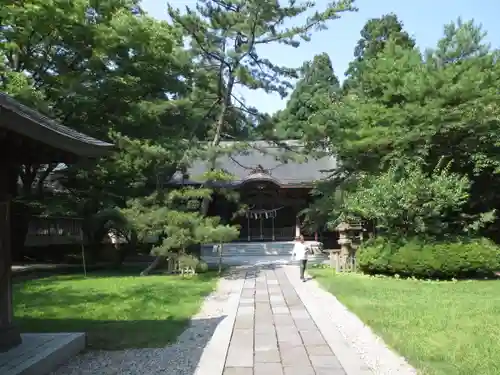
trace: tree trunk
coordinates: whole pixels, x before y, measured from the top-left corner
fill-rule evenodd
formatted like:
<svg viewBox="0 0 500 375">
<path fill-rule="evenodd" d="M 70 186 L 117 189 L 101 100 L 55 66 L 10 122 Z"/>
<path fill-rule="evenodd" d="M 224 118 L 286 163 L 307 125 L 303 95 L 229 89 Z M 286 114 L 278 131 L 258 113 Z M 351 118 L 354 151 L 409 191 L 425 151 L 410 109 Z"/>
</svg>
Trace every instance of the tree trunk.
<svg viewBox="0 0 500 375">
<path fill-rule="evenodd" d="M 212 147 L 215 147 L 219 145 L 221 140 L 221 136 L 224 124 L 227 111 L 231 102 L 231 97 L 234 84 L 235 78 L 232 72 L 230 72 L 230 76 L 221 109 L 217 120 L 214 137 L 212 141 Z M 208 198 L 203 198 L 200 211 L 203 216 L 207 216 L 210 200 L 210 198 L 206 197 Z M 210 159 L 210 173 L 215 169 L 216 161 L 217 157 L 215 156 Z M 210 185 L 210 181 L 207 181 L 207 184 Z"/>
<path fill-rule="evenodd" d="M 157 256 L 151 264 L 144 270 L 139 274 L 142 276 L 146 276 L 157 267 L 158 267 L 164 257 L 162 256 Z"/>
<path fill-rule="evenodd" d="M 223 251 L 223 244 L 221 243 L 219 243 L 219 258 L 218 271 L 219 275 L 221 274 L 222 270 Z"/>
<path fill-rule="evenodd" d="M 11 243 L 13 251 L 13 259 L 20 262 L 24 256 L 24 247 L 32 214 L 38 214 L 32 210 L 23 202 L 13 202 L 11 213 L 12 219 L 11 236 Z M 39 199 L 43 197 L 44 189 L 44 182 L 48 176 L 54 169 L 57 165 L 57 163 L 48 164 L 44 171 L 40 172 L 40 164 L 27 164 L 17 170 L 22 182 L 22 198 L 28 198 L 37 195 Z M 36 191 L 33 191 L 33 185 L 38 175 L 36 187 Z M 16 182 L 16 191 L 17 189 L 17 180 Z"/>
<path fill-rule="evenodd" d="M 120 268 L 123 264 L 126 258 L 135 251 L 136 253 L 138 244 L 137 243 L 137 237 L 133 232 L 130 236 L 126 236 L 127 242 L 123 244 L 119 245 L 114 249 L 117 251 L 116 258 L 115 267 Z"/>
<path fill-rule="evenodd" d="M 41 172 L 37 171 L 38 173 L 38 178 L 36 188 L 37 193 L 40 198 L 44 195 L 44 183 L 47 178 L 54 170 L 57 167 L 57 163 L 46 164 L 46 168 L 45 170 Z"/>
<path fill-rule="evenodd" d="M 12 256 L 15 261 L 21 261 L 24 257 L 24 246 L 28 232 L 30 219 L 33 213 L 29 206 L 21 200 L 13 200 L 11 208 L 11 242 Z M 21 197 L 19 198 L 27 198 L 32 196 L 32 187 L 36 174 L 37 166 L 28 165 L 24 165 L 24 170 L 21 166 L 17 168 L 16 175 L 20 177 L 22 182 Z M 15 186 L 11 186 L 12 197 L 17 197 L 17 177 L 15 180 Z"/>
</svg>

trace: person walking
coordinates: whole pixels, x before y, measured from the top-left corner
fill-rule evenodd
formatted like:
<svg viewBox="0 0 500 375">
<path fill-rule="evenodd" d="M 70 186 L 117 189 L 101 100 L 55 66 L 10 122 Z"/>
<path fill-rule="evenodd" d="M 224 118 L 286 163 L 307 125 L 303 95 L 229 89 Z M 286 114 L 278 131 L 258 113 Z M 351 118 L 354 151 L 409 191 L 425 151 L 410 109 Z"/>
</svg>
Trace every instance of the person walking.
<svg viewBox="0 0 500 375">
<path fill-rule="evenodd" d="M 292 261 L 296 260 L 300 262 L 300 279 L 305 283 L 305 278 L 304 276 L 307 264 L 309 248 L 305 245 L 304 238 L 301 234 L 296 240 L 292 253 Z"/>
</svg>

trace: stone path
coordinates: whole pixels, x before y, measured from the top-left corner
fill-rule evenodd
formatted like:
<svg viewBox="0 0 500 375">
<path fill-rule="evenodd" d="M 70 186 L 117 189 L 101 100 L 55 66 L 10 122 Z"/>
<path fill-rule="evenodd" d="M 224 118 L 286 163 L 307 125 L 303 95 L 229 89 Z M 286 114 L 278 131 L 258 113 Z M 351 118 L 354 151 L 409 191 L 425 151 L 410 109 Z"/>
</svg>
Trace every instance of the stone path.
<svg viewBox="0 0 500 375">
<path fill-rule="evenodd" d="M 298 277 L 298 270 L 289 267 L 288 272 L 283 268 L 256 269 L 247 272 L 242 289 L 225 363 L 223 375 L 348 375 L 330 347 L 290 281 L 292 277 Z"/>
<path fill-rule="evenodd" d="M 304 283 L 300 282 L 298 266 L 276 266 L 255 268 L 241 267 L 231 269 L 229 274 L 220 280 L 217 290 L 206 298 L 200 311 L 192 320 L 190 325 L 175 343 L 164 348 L 132 349 L 117 351 L 88 351 L 76 357 L 56 371 L 55 375 L 230 375 L 417 375 L 416 371 L 407 364 L 404 359 L 391 351 L 356 316 L 351 313 L 331 294 L 320 288 L 314 280 Z"/>
</svg>

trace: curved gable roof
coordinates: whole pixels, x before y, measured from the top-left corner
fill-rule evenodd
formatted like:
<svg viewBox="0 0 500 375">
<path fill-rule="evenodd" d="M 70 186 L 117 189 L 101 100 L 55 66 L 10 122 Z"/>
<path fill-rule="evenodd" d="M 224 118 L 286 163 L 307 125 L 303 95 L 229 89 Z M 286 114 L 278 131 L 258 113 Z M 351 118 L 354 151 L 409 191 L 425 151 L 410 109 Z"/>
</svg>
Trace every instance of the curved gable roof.
<svg viewBox="0 0 500 375">
<path fill-rule="evenodd" d="M 274 180 L 282 186 L 310 186 L 313 182 L 326 179 L 337 166 L 336 159 L 330 155 L 318 158 L 309 157 L 305 160 L 297 161 L 286 157 L 285 153 L 289 154 L 295 152 L 298 157 L 302 148 L 300 142 L 288 140 L 282 142 L 284 146 L 265 141 L 248 142 L 249 146 L 245 151 L 236 151 L 231 155 L 224 155 L 218 158 L 215 166 L 234 176 L 234 180 L 229 185 L 239 186 L 246 181 L 257 179 L 256 167 L 261 167 L 265 172 L 262 176 L 263 180 Z M 189 180 L 183 183 L 198 183 L 203 182 L 200 177 L 210 169 L 207 162 L 203 160 L 197 160 L 188 170 Z M 221 142 L 221 146 L 233 147 L 236 142 L 227 141 Z M 181 175 L 174 176 L 174 182 L 181 182 Z"/>
<path fill-rule="evenodd" d="M 26 106 L 20 103 L 5 93 L 0 92 L 0 111 L 6 110 L 11 112 L 17 117 L 24 120 L 21 124 L 10 121 L 1 121 L 0 127 L 48 145 L 55 148 L 78 156 L 91 157 L 99 157 L 104 155 L 111 151 L 114 146 L 113 144 L 96 139 L 62 125 L 37 111 Z"/>
</svg>

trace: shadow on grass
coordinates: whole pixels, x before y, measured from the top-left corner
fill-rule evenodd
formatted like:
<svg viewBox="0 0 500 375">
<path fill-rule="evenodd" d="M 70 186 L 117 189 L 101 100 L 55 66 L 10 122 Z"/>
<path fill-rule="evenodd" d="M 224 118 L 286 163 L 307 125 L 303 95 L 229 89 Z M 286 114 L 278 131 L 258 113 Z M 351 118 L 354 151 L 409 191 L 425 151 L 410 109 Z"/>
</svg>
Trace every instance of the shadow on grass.
<svg viewBox="0 0 500 375">
<path fill-rule="evenodd" d="M 37 269 L 37 268 L 26 270 L 13 272 L 13 282 L 18 283 L 32 280 L 41 279 L 57 276 L 68 276 L 75 278 L 85 279 L 83 268 L 79 267 L 68 267 L 63 266 L 50 269 Z M 97 278 L 100 277 L 133 277 L 140 276 L 141 273 L 147 265 L 142 266 L 136 265 L 127 265 L 116 268 L 101 265 L 87 268 L 87 277 Z M 217 272 L 214 270 L 209 270 L 208 272 L 196 274 L 196 277 L 209 280 L 217 276 Z M 149 276 L 172 276 L 165 273 L 160 270 L 147 276 L 142 276 L 145 278 Z"/>
<path fill-rule="evenodd" d="M 82 265 L 50 264 L 35 264 L 31 265 L 27 265 L 26 268 L 20 269 L 13 269 L 12 274 L 13 282 L 21 282 L 61 275 L 67 275 L 84 276 L 85 273 Z M 139 276 L 141 271 L 147 266 L 145 265 L 124 265 L 117 267 L 107 264 L 100 264 L 98 265 L 89 265 L 86 267 L 87 275 L 91 276 L 95 274 L 99 274 L 111 276 Z"/>
<path fill-rule="evenodd" d="M 176 276 L 129 277 L 105 271 L 91 273 L 86 279 L 83 275 L 68 275 L 32 280 L 14 285 L 14 310 L 17 323 L 23 332 L 86 332 L 90 349 L 112 349 L 162 347 L 174 341 L 189 324 L 191 318 L 199 309 L 204 297 L 212 291 L 216 275 L 209 273 L 184 278 Z"/>
</svg>

